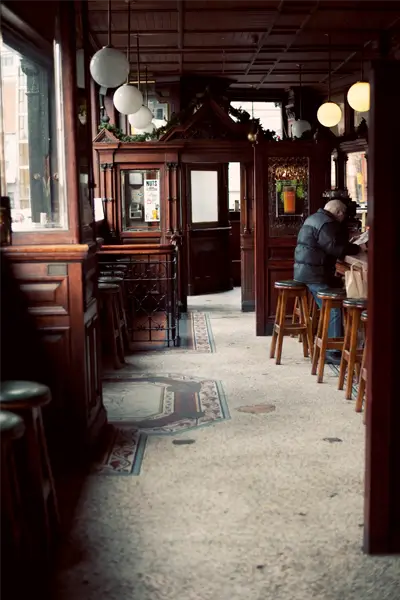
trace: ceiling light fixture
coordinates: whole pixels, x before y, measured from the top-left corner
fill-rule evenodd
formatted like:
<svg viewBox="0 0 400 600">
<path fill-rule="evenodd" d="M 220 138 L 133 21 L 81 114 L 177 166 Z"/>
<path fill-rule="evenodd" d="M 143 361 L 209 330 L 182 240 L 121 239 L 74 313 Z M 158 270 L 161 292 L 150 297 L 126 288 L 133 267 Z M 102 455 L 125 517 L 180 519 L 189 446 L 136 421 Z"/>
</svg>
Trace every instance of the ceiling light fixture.
<svg viewBox="0 0 400 600">
<path fill-rule="evenodd" d="M 137 88 L 129 83 L 129 71 L 128 74 L 126 83 L 120 86 L 114 93 L 113 100 L 114 105 L 121 114 L 128 115 L 135 113 L 139 111 L 143 102 L 143 96 L 139 89 L 139 84 Z M 130 65 L 130 40 L 131 32 L 130 5 L 128 2 L 128 32 L 127 55 L 128 64 Z"/>
<path fill-rule="evenodd" d="M 363 56 L 363 47 L 361 53 L 361 79 L 350 87 L 347 94 L 347 99 L 349 104 L 355 111 L 360 112 L 365 112 L 369 111 L 370 107 L 370 85 L 368 81 L 364 81 Z"/>
<path fill-rule="evenodd" d="M 100 50 L 95 53 L 90 62 L 90 73 L 95 82 L 102 87 L 109 88 L 115 88 L 123 83 L 129 73 L 129 63 L 125 55 L 111 45 L 111 0 L 109 0 L 108 7 L 108 44 Z"/>
<path fill-rule="evenodd" d="M 341 109 L 338 104 L 331 101 L 331 41 L 330 34 L 328 34 L 329 57 L 328 88 L 328 101 L 322 104 L 319 108 L 317 112 L 317 119 L 323 126 L 328 127 L 333 127 L 337 125 L 340 121 L 342 117 L 342 113 Z"/>
</svg>

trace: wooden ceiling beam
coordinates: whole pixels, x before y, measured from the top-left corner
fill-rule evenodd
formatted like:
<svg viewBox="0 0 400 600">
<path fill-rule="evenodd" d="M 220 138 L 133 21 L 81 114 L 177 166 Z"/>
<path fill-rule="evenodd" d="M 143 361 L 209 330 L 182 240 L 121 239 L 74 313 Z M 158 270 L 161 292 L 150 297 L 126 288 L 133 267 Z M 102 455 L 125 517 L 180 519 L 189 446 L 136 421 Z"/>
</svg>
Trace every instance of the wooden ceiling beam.
<svg viewBox="0 0 400 600">
<path fill-rule="evenodd" d="M 351 12 L 368 14 L 379 13 L 379 14 L 396 12 L 397 8 L 393 8 L 394 3 L 393 0 L 386 5 L 379 0 L 374 2 L 368 1 L 367 7 L 363 1 L 356 4 L 342 4 L 338 7 L 328 3 L 322 2 L 320 8 L 320 12 L 335 12 L 339 11 L 343 13 Z M 260 2 L 260 7 L 252 6 L 246 7 L 229 5 L 229 13 L 233 13 L 274 15 L 277 9 L 269 8 L 264 8 Z M 154 7 L 152 2 L 148 1 L 148 8 L 135 10 L 135 14 L 145 16 L 150 13 L 157 14 L 176 14 L 179 9 L 169 8 Z M 187 14 L 193 13 L 197 14 L 202 13 L 219 13 L 226 15 L 226 10 L 217 6 L 213 6 L 209 1 L 208 6 L 195 8 L 190 8 L 190 3 L 186 9 Z M 297 6 L 292 2 L 292 5 L 282 12 L 283 14 L 298 15 L 306 15 L 310 9 L 306 7 Z M 88 6 L 89 14 L 98 13 L 108 13 L 108 7 L 101 8 L 96 7 L 94 2 L 88 2 Z M 113 13 L 126 13 L 126 8 L 118 8 L 116 7 L 111 9 Z"/>
<path fill-rule="evenodd" d="M 236 28 L 230 27 L 226 29 L 203 29 L 199 28 L 193 29 L 185 29 L 184 34 L 212 34 L 216 35 L 221 34 L 230 34 L 241 33 L 246 34 L 251 33 L 260 34 L 264 33 L 260 27 L 238 27 Z M 343 36 L 345 35 L 364 34 L 368 35 L 375 34 L 379 34 L 382 28 L 331 28 L 330 33 L 339 33 Z M 179 33 L 179 28 L 173 28 L 171 29 L 143 29 L 135 30 L 135 34 L 151 36 L 154 35 L 175 34 Z M 276 27 L 271 31 L 270 36 L 279 35 L 292 35 L 297 31 L 298 26 L 291 28 L 284 28 L 280 29 Z M 107 29 L 91 29 L 92 33 L 99 35 L 108 35 Z M 127 30 L 113 30 L 111 35 L 127 35 Z M 308 28 L 306 32 L 315 35 L 321 33 L 321 29 L 312 29 Z M 399 29 L 394 31 L 400 31 Z"/>
</svg>

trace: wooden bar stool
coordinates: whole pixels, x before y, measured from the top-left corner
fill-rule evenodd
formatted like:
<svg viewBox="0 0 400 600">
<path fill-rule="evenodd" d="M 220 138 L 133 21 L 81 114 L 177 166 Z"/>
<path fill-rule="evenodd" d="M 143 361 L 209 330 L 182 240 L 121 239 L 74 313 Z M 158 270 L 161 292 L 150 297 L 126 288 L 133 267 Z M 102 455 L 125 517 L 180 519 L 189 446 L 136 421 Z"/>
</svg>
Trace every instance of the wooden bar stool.
<svg viewBox="0 0 400 600">
<path fill-rule="evenodd" d="M 120 291 L 119 285 L 110 283 L 99 283 L 100 314 L 103 339 L 103 349 L 105 354 L 109 354 L 116 369 L 121 368 L 125 362 L 124 355 L 124 344 L 118 307 Z"/>
<path fill-rule="evenodd" d="M 308 289 L 307 294 L 307 299 L 309 311 L 309 318 L 311 323 L 311 327 L 313 338 L 314 338 L 317 332 L 318 323 L 319 309 L 314 297 Z M 300 322 L 300 302 L 298 296 L 295 301 L 292 320 L 292 323 Z M 301 336 L 299 336 L 299 342 L 301 342 Z"/>
<path fill-rule="evenodd" d="M 303 344 L 304 357 L 312 356 L 313 352 L 313 344 L 307 299 L 307 287 L 303 284 L 292 280 L 275 282 L 275 287 L 278 291 L 278 297 L 275 322 L 273 330 L 270 352 L 270 358 L 274 358 L 276 353 L 276 365 L 281 364 L 281 360 L 283 341 L 284 335 L 301 335 Z M 299 323 L 294 323 L 286 319 L 286 309 L 288 299 L 298 299 L 299 307 Z"/>
<path fill-rule="evenodd" d="M 323 379 L 326 355 L 326 351 L 331 349 L 336 350 L 342 350 L 344 337 L 332 338 L 328 338 L 328 331 L 330 318 L 332 309 L 342 309 L 342 302 L 346 295 L 345 290 L 339 289 L 329 289 L 317 293 L 317 297 L 321 300 L 322 304 L 320 309 L 320 313 L 315 343 L 311 374 L 317 376 L 317 382 L 322 383 Z"/>
<path fill-rule="evenodd" d="M 367 307 L 367 299 L 355 299 L 349 298 L 343 301 L 343 306 L 346 311 L 347 319 L 346 317 L 345 335 L 339 375 L 338 389 L 343 391 L 346 372 L 347 370 L 347 378 L 345 396 L 346 399 L 351 400 L 354 374 L 360 370 L 363 351 L 359 348 L 358 337 L 362 313 Z"/>
<path fill-rule="evenodd" d="M 363 351 L 360 371 L 358 392 L 356 401 L 355 412 L 362 412 L 363 404 L 364 402 L 364 424 L 366 419 L 366 393 L 367 371 L 367 367 L 366 363 L 367 357 L 367 311 L 363 311 L 361 314 L 361 321 L 364 325 L 364 346 Z"/>
<path fill-rule="evenodd" d="M 11 565 L 15 562 L 19 562 L 23 553 L 23 512 L 21 504 L 21 496 L 15 461 L 13 442 L 23 436 L 25 431 L 25 426 L 22 418 L 14 413 L 5 410 L 0 412 L 1 467 L 1 533 L 3 573 L 4 575 L 4 558 L 7 565 Z"/>
<path fill-rule="evenodd" d="M 129 338 L 125 308 L 126 302 L 124 291 L 124 280 L 122 277 L 110 276 L 101 276 L 98 280 L 99 283 L 111 284 L 115 284 L 119 286 L 118 305 L 118 314 L 120 323 L 120 327 L 123 339 L 125 351 L 128 352 L 130 347 L 129 344 Z"/>
<path fill-rule="evenodd" d="M 15 460 L 20 482 L 24 515 L 29 523 L 29 529 L 32 534 L 30 547 L 28 551 L 31 555 L 30 560 L 36 561 L 44 558 L 46 562 L 50 561 L 59 526 L 59 520 L 56 494 L 48 452 L 42 416 L 42 407 L 48 404 L 51 400 L 51 394 L 48 387 L 38 383 L 27 381 L 6 381 L 2 383 L 0 394 L 0 410 L 12 411 L 22 418 L 25 426 L 25 434 L 16 444 Z"/>
</svg>

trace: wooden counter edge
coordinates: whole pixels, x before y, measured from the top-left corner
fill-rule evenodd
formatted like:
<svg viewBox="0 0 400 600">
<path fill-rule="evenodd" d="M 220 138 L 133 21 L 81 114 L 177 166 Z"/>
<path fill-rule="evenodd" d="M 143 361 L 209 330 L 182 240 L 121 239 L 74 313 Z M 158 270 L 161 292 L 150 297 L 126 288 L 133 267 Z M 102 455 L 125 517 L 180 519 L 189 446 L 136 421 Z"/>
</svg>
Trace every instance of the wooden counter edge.
<svg viewBox="0 0 400 600">
<path fill-rule="evenodd" d="M 81 261 L 87 257 L 91 249 L 91 245 L 87 244 L 70 244 L 66 245 L 28 245 L 2 246 L 1 251 L 13 261 L 45 260 L 52 261 Z"/>
</svg>

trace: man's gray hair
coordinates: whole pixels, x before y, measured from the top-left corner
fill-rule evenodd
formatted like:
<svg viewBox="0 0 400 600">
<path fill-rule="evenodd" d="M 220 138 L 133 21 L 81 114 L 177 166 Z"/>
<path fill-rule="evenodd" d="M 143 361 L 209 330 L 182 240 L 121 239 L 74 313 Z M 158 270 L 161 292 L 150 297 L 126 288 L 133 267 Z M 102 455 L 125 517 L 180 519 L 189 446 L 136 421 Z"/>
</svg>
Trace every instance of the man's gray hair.
<svg viewBox="0 0 400 600">
<path fill-rule="evenodd" d="M 347 210 L 346 206 L 341 200 L 337 199 L 333 199 L 333 200 L 328 201 L 324 208 L 326 211 L 330 212 L 333 216 L 345 215 Z"/>
</svg>

